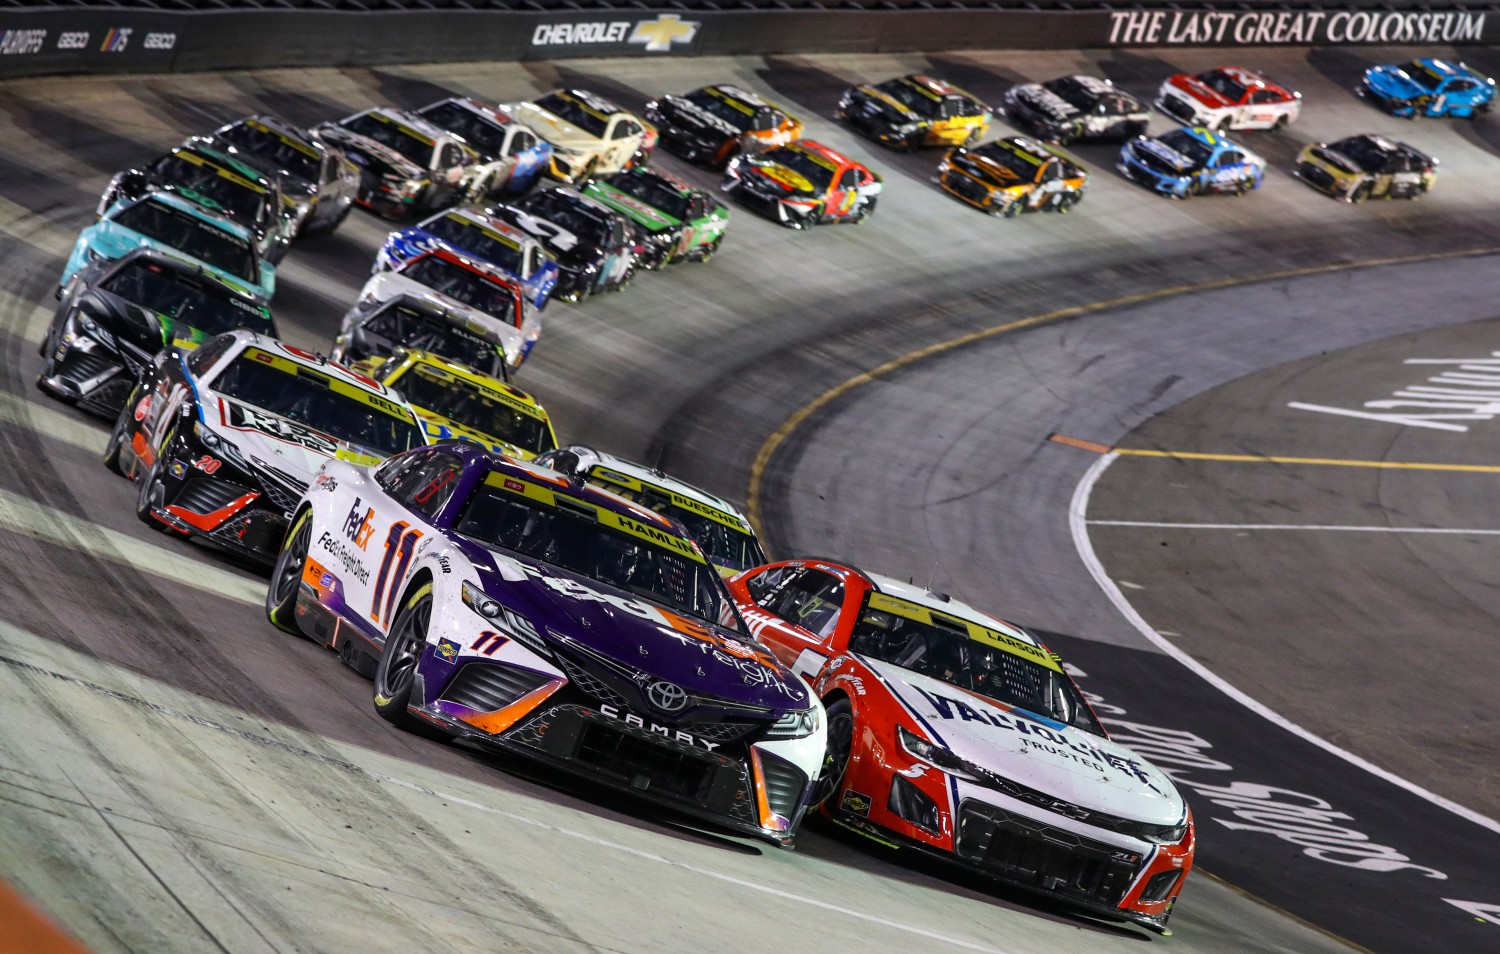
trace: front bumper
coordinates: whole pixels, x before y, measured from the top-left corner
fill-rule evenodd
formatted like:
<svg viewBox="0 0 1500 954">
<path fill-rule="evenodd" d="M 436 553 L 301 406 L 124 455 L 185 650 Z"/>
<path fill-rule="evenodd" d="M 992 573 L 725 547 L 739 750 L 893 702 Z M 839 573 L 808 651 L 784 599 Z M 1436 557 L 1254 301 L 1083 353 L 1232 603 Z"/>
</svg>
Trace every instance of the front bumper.
<svg viewBox="0 0 1500 954">
<path fill-rule="evenodd" d="M 63 341 L 50 353 L 38 382 L 43 391 L 61 400 L 73 403 L 82 410 L 111 421 L 118 416 L 138 379 L 138 370 L 130 365 L 119 353 L 97 341 L 80 337 L 71 342 Z"/>
</svg>

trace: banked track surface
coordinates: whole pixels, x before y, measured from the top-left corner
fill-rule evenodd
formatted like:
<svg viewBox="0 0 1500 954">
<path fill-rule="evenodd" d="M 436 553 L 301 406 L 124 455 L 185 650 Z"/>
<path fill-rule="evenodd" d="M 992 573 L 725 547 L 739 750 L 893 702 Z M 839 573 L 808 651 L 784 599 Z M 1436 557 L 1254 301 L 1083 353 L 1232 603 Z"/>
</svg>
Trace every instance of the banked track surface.
<svg viewBox="0 0 1500 954">
<path fill-rule="evenodd" d="M 1174 69 L 1213 66 L 1218 53 L 1175 50 L 1170 61 L 1118 52 L 1099 64 L 1081 55 L 620 62 L 94 80 L 35 80 L 6 86 L 0 203 L 6 271 L 0 314 L 5 356 L 0 405 L 9 451 L 0 461 L 4 707 L 0 745 L 0 870 L 98 950 L 813 949 L 1126 950 L 1141 934 L 1073 918 L 1031 898 L 891 861 L 869 849 L 808 830 L 797 853 L 773 853 L 681 829 L 603 795 L 393 734 L 369 712 L 368 685 L 307 644 L 281 638 L 258 615 L 259 577 L 145 531 L 129 514 L 130 489 L 97 466 L 105 429 L 35 394 L 36 345 L 62 259 L 109 174 L 216 122 L 261 109 L 307 124 L 380 102 L 414 106 L 455 89 L 501 100 L 576 81 L 638 106 L 647 94 L 731 77 L 771 92 L 809 120 L 811 135 L 871 157 L 890 185 L 871 224 L 794 235 L 740 214 L 716 262 L 643 277 L 627 294 L 549 310 L 543 340 L 521 379 L 553 409 L 564 437 L 654 459 L 725 494 L 740 496 L 757 447 L 795 409 L 830 385 L 914 347 L 1024 315 L 1208 277 L 1259 273 L 1316 262 L 1494 244 L 1488 126 L 1403 125 L 1368 111 L 1345 92 L 1361 65 L 1400 53 L 1258 51 L 1257 63 L 1305 92 L 1310 107 L 1286 138 L 1254 140 L 1276 167 L 1260 195 L 1168 204 L 1114 177 L 1108 148 L 1078 150 L 1095 173 L 1088 200 L 1073 215 L 996 223 L 947 200 L 925 183 L 935 156 L 888 156 L 852 139 L 825 118 L 846 82 L 930 67 L 994 101 L 1009 82 L 1095 68 L 1143 94 Z M 1368 128 L 1391 130 L 1444 158 L 1440 191 L 1422 203 L 1352 209 L 1321 199 L 1285 176 L 1286 163 L 1307 137 L 1332 138 Z M 338 235 L 296 248 L 284 264 L 276 309 L 290 341 L 325 346 L 385 227 L 358 215 Z M 947 562 L 933 583 L 1038 626 L 1121 644 L 1131 637 L 1059 549 L 1002 594 Z M 1171 943 L 1183 950 L 1335 950 L 1342 946 L 1202 877 L 1184 893 Z M 788 488 L 773 468 L 764 513 L 777 546 L 810 542 L 894 572 L 923 573 L 945 541 L 919 538 L 877 550 L 862 533 L 884 525 L 880 507 L 843 510 L 848 523 L 789 525 Z M 879 467 L 820 474 L 881 498 Z M 1030 357 L 1020 348 L 974 374 L 1027 375 Z M 907 461 L 926 454 L 919 426 L 884 454 Z M 1066 515 L 1035 512 L 1040 552 Z M 981 409 L 992 396 L 978 379 L 955 397 Z M 1109 326 L 1076 319 L 1062 333 L 1109 336 Z M 1091 672 L 1089 689 L 1110 697 L 1109 674 Z M 848 487 L 806 487 L 838 503 Z"/>
</svg>

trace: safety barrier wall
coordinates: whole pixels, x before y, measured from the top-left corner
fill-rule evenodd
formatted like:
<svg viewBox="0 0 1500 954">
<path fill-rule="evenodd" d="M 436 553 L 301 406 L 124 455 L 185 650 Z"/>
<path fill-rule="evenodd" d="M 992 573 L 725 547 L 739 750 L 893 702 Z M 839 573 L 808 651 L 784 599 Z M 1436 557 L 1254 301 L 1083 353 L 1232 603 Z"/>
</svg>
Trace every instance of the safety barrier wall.
<svg viewBox="0 0 1500 954">
<path fill-rule="evenodd" d="M 603 10 L 573 13 L 447 10 L 342 12 L 301 9 L 194 11 L 67 8 L 0 11 L 0 77 L 58 73 L 194 71 L 291 66 L 379 65 L 406 62 L 549 59 L 580 57 L 927 51 L 973 49 L 1063 49 L 1184 45 L 1460 45 L 1500 41 L 1499 7 L 1446 10 L 1276 9 L 986 10 L 860 11 L 856 10 L 700 11 Z"/>
</svg>

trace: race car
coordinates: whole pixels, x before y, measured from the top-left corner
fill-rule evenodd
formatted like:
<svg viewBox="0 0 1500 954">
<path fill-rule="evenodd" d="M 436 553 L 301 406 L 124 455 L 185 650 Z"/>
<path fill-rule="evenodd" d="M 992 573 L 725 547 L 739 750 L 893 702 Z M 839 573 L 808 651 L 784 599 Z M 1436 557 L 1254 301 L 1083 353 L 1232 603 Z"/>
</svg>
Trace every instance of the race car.
<svg viewBox="0 0 1500 954">
<path fill-rule="evenodd" d="M 535 101 L 499 106 L 499 111 L 534 131 L 552 146 L 552 154 L 546 173 L 566 184 L 580 183 L 596 175 L 611 173 L 648 162 L 659 135 L 654 127 L 601 96 L 581 89 L 560 89 L 546 94 Z"/>
<path fill-rule="evenodd" d="M 828 758 L 813 797 L 827 818 L 882 843 L 939 857 L 990 876 L 1043 891 L 1098 916 L 1130 921 L 1162 934 L 1194 859 L 1195 835 L 1192 813 L 1169 777 L 1136 753 L 1111 740 L 1059 659 L 1030 633 L 945 595 L 823 560 L 795 560 L 752 569 L 729 580 L 729 589 L 752 632 L 795 672 L 808 678 L 828 709 Z"/>
<path fill-rule="evenodd" d="M 571 188 L 541 189 L 509 204 L 496 205 L 486 210 L 493 216 L 515 226 L 538 239 L 560 267 L 553 297 L 577 303 L 595 292 L 621 290 L 635 274 L 635 249 L 638 241 L 635 227 L 624 215 L 580 194 Z"/>
<path fill-rule="evenodd" d="M 1082 199 L 1087 178 L 1087 171 L 1071 159 L 1034 140 L 1018 137 L 1008 137 L 973 147 L 959 147 L 949 152 L 938 166 L 936 181 L 950 195 L 991 214 L 1012 217 L 1024 212 L 1050 211 L 1064 213 Z"/>
<path fill-rule="evenodd" d="M 706 262 L 715 254 L 723 240 L 729 220 L 729 210 L 714 197 L 667 173 L 637 168 L 592 181 L 583 191 L 583 195 L 630 218 L 634 222 L 639 240 L 635 252 L 636 265 L 648 269 L 661 268 L 670 262 L 685 259 Z"/>
<path fill-rule="evenodd" d="M 1266 166 L 1265 160 L 1250 150 L 1209 129 L 1198 127 L 1177 129 L 1158 137 L 1138 137 L 1123 145 L 1117 169 L 1128 178 L 1167 197 L 1185 199 L 1201 194 L 1222 193 L 1241 195 L 1260 187 Z"/>
<path fill-rule="evenodd" d="M 725 578 L 766 561 L 765 552 L 747 518 L 728 501 L 668 475 L 656 468 L 650 468 L 582 445 L 573 445 L 539 456 L 539 463 L 617 494 L 681 523 L 702 552 Z"/>
<path fill-rule="evenodd" d="M 872 214 L 883 185 L 881 178 L 862 164 L 826 146 L 811 140 L 800 141 L 759 154 L 740 154 L 727 165 L 721 187 L 743 205 L 790 228 L 801 229 L 820 223 L 862 222 Z"/>
<path fill-rule="evenodd" d="M 1004 112 L 1008 121 L 1043 140 L 1063 145 L 1083 141 L 1123 141 L 1146 133 L 1151 114 L 1142 103 L 1130 94 L 1116 87 L 1109 80 L 1085 75 L 1071 75 L 1040 83 L 1021 84 L 1011 87 L 1004 96 Z"/>
<path fill-rule="evenodd" d="M 469 196 L 475 183 L 495 165 L 482 163 L 479 157 L 464 141 L 415 115 L 385 107 L 356 113 L 335 123 L 325 123 L 312 128 L 315 135 L 338 146 L 362 171 L 356 202 L 379 215 L 398 219 L 460 202 Z"/>
<path fill-rule="evenodd" d="M 221 126 L 208 136 L 189 139 L 211 148 L 227 152 L 278 181 L 283 196 L 295 206 L 292 216 L 297 235 L 332 233 L 346 218 L 356 196 L 360 181 L 360 169 L 339 150 L 282 121 L 266 115 L 256 115 Z"/>
<path fill-rule="evenodd" d="M 267 591 L 267 613 L 273 624 L 330 646 L 352 667 L 373 677 L 375 711 L 401 729 L 468 742 L 541 762 L 740 833 L 790 847 L 825 753 L 824 712 L 807 687 L 746 633 L 718 576 L 678 524 L 620 497 L 463 441 L 409 452 L 373 469 L 330 461 L 300 504 Z"/>
<path fill-rule="evenodd" d="M 1246 129 L 1268 129 L 1279 132 L 1299 117 L 1301 105 L 1301 94 L 1284 88 L 1256 72 L 1239 67 L 1226 66 L 1196 75 L 1178 74 L 1169 77 L 1161 86 L 1155 106 L 1169 117 L 1185 126 L 1202 126 L 1221 132 Z"/>
<path fill-rule="evenodd" d="M 167 191 L 184 198 L 213 213 L 219 214 L 247 228 L 254 238 L 257 253 L 265 262 L 279 263 L 287 251 L 296 228 L 295 207 L 283 199 L 277 180 L 263 176 L 257 169 L 227 153 L 192 141 L 142 165 L 116 174 L 102 194 L 95 214 L 100 216 L 118 200 L 138 198 L 151 191 Z"/>
<path fill-rule="evenodd" d="M 405 350 L 387 359 L 372 359 L 356 365 L 355 369 L 400 392 L 414 409 L 430 441 L 467 440 L 509 457 L 528 460 L 554 449 L 558 443 L 548 414 L 532 395 L 497 378 L 423 350 Z"/>
<path fill-rule="evenodd" d="M 374 274 L 362 288 L 356 304 L 383 301 L 402 295 L 427 298 L 463 320 L 470 329 L 481 330 L 482 336 L 501 343 L 508 372 L 514 372 L 525 360 L 540 334 L 541 326 L 535 311 L 523 307 L 523 288 L 499 269 L 477 260 L 440 248 L 414 256 L 395 269 Z"/>
<path fill-rule="evenodd" d="M 136 248 L 115 261 L 90 262 L 71 279 L 40 349 L 44 360 L 36 383 L 43 392 L 112 421 L 156 354 L 166 346 L 190 351 L 206 338 L 240 327 L 273 337 L 277 331 L 269 309 L 239 286 L 232 286 L 198 264 L 147 248 Z"/>
<path fill-rule="evenodd" d="M 662 147 L 689 161 L 719 169 L 740 151 L 758 151 L 786 144 L 801 137 L 804 124 L 780 107 L 736 86 L 721 84 L 699 88 L 682 96 L 666 95 L 645 105 L 645 118 L 657 127 Z"/>
<path fill-rule="evenodd" d="M 1453 116 L 1475 118 L 1488 112 L 1495 99 L 1496 81 L 1459 62 L 1432 58 L 1420 58 L 1406 63 L 1375 66 L 1366 70 L 1356 93 L 1396 116 L 1411 118 L 1418 116 L 1435 117 Z"/>
<path fill-rule="evenodd" d="M 412 227 L 390 233 L 377 253 L 372 272 L 376 274 L 398 267 L 417 255 L 438 248 L 445 248 L 458 254 L 494 266 L 522 286 L 527 305 L 540 310 L 544 307 L 558 280 L 559 268 L 536 238 L 501 219 L 475 208 L 462 208 L 440 212 Z"/>
<path fill-rule="evenodd" d="M 480 156 L 481 168 L 473 177 L 469 189 L 469 200 L 478 202 L 497 195 L 518 194 L 529 190 L 538 180 L 551 161 L 552 146 L 531 130 L 502 113 L 472 98 L 455 97 L 438 101 L 416 111 L 418 115 L 433 125 L 460 138 Z"/>
<path fill-rule="evenodd" d="M 170 192 L 148 192 L 136 199 L 122 198 L 103 211 L 97 221 L 80 233 L 59 281 L 57 296 L 61 297 L 73 276 L 91 262 L 114 260 L 141 246 L 191 259 L 231 285 L 264 302 L 269 302 L 275 290 L 275 266 L 260 259 L 256 251 L 252 234 L 247 228 Z"/>
<path fill-rule="evenodd" d="M 1361 134 L 1332 143 L 1310 144 L 1301 151 L 1293 174 L 1317 190 L 1352 203 L 1358 203 L 1372 197 L 1415 199 L 1429 190 L 1436 179 L 1438 161 L 1410 146 L 1375 134 Z"/>
<path fill-rule="evenodd" d="M 402 348 L 412 351 L 428 351 L 493 377 L 508 378 L 511 369 L 505 359 L 505 344 L 489 322 L 471 321 L 466 313 L 455 311 L 436 295 L 415 293 L 396 295 L 380 300 L 358 301 L 346 312 L 328 356 L 342 364 L 363 369 L 367 360 L 389 358 Z"/>
<path fill-rule="evenodd" d="M 976 97 L 947 82 L 914 73 L 877 84 L 851 87 L 842 94 L 837 104 L 837 116 L 862 134 L 887 146 L 910 149 L 926 146 L 949 146 L 978 142 L 986 132 L 994 111 Z"/>
<path fill-rule="evenodd" d="M 370 463 L 426 443 L 420 424 L 400 395 L 323 357 L 243 329 L 214 337 L 194 351 L 164 350 L 152 362 L 118 416 L 106 448 L 105 465 L 138 483 L 137 516 L 149 526 L 189 537 L 264 563 L 275 558 L 294 507 L 323 463 L 335 457 Z"/>
</svg>

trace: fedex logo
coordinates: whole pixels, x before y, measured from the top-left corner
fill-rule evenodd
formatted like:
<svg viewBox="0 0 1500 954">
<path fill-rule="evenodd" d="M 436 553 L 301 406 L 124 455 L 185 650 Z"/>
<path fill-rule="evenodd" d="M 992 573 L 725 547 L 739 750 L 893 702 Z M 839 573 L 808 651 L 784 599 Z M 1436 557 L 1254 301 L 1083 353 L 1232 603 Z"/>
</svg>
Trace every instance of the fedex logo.
<svg viewBox="0 0 1500 954">
<path fill-rule="evenodd" d="M 373 519 L 373 508 L 366 508 L 361 512 L 361 498 L 356 498 L 346 518 L 344 529 L 345 536 L 356 544 L 362 550 L 367 548 L 367 543 L 374 530 Z"/>
</svg>

